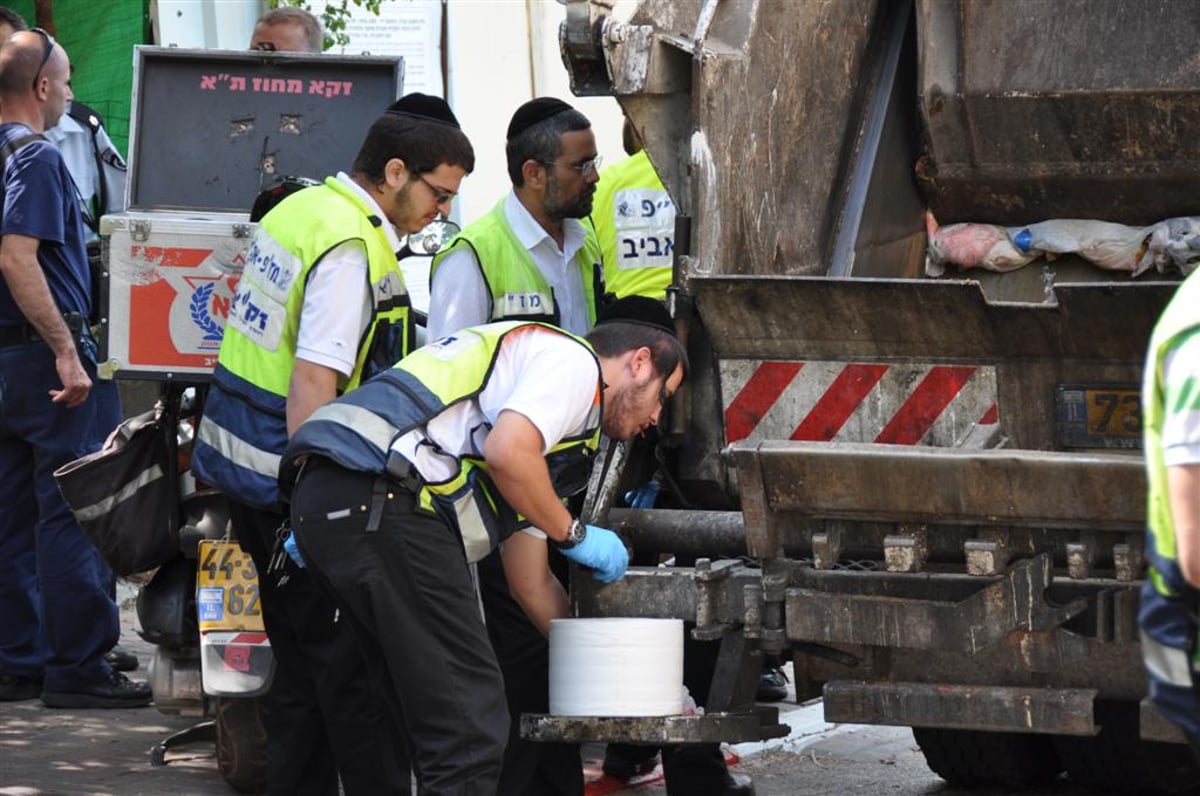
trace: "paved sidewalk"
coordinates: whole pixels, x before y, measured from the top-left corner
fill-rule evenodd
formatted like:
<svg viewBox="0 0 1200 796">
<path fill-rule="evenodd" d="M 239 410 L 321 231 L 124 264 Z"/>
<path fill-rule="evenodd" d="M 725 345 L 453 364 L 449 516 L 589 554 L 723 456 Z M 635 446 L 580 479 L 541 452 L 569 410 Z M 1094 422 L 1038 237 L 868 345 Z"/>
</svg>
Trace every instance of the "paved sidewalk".
<svg viewBox="0 0 1200 796">
<path fill-rule="evenodd" d="M 39 700 L 19 702 L 0 702 L 0 796 L 32 796 L 39 794 L 94 796 L 208 796 L 213 793 L 228 796 L 234 793 L 218 774 L 213 744 L 197 744 L 168 754 L 168 766 L 151 767 L 149 750 L 164 737 L 190 726 L 198 719 L 160 714 L 154 707 L 122 710 L 81 710 L 45 708 Z M 133 630 L 134 612 L 128 600 L 122 610 L 122 646 L 139 656 L 140 669 L 128 675 L 133 679 L 144 679 L 154 647 L 142 641 Z"/>
<path fill-rule="evenodd" d="M 167 736 L 190 726 L 199 719 L 162 715 L 154 707 L 126 710 L 78 710 L 45 708 L 38 699 L 21 702 L 0 702 L 0 796 L 35 796 L 43 794 L 82 796 L 228 796 L 235 793 L 219 775 L 212 743 L 197 743 L 169 753 L 164 768 L 150 765 L 150 748 Z M 123 587 L 122 645 L 139 656 L 140 669 L 129 674 L 134 679 L 144 679 L 154 648 L 136 636 L 131 592 Z M 819 706 L 802 707 L 790 702 L 779 703 L 782 720 L 793 725 L 792 742 L 830 728 L 820 719 Z M 666 793 L 661 778 L 645 777 L 639 787 L 607 792 L 613 796 L 659 796 Z M 785 742 L 781 739 L 773 744 L 742 744 L 734 748 L 744 761 L 732 770 L 753 770 L 756 756 Z M 589 744 L 584 750 L 592 777 L 598 777 L 602 746 Z M 760 789 L 761 796 L 788 792 Z"/>
</svg>

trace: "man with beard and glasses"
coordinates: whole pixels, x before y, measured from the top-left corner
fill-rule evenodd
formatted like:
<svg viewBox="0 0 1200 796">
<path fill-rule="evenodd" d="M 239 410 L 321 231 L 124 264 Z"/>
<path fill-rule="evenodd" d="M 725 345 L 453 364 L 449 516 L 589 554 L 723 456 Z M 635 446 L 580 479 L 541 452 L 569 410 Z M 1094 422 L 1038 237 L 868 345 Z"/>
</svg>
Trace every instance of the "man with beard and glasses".
<svg viewBox="0 0 1200 796">
<path fill-rule="evenodd" d="M 602 255 L 589 217 L 598 179 L 600 161 L 589 119 L 565 102 L 547 96 L 528 101 L 516 111 L 507 130 L 506 156 L 512 191 L 488 213 L 461 231 L 433 261 L 427 339 L 434 340 L 465 327 L 500 320 L 532 320 L 549 322 L 575 334 L 584 334 L 594 323 L 603 291 Z"/>
<path fill-rule="evenodd" d="M 604 294 L 601 250 L 589 216 L 599 176 L 595 138 L 588 118 L 561 100 L 546 97 L 527 102 L 514 113 L 507 132 L 507 166 L 514 189 L 485 216 L 464 229 L 433 262 L 428 335 L 432 341 L 464 328 L 498 320 L 538 320 L 554 324 L 580 336 L 593 327 Z M 489 637 L 502 671 L 511 724 L 497 796 L 575 796 L 584 790 L 578 745 L 532 743 L 519 738 L 520 713 L 548 711 L 548 647 L 544 634 L 550 617 L 565 615 L 567 563 L 563 556 L 550 556 L 546 537 L 535 529 L 513 535 L 501 551 L 497 549 L 478 564 L 479 583 Z"/>
</svg>

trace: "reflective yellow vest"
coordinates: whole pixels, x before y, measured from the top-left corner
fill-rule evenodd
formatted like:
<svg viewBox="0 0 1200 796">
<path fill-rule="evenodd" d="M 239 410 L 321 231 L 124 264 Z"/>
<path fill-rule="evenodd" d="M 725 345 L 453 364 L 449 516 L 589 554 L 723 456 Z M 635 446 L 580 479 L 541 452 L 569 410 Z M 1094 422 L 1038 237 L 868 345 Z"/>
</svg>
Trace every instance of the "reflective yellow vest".
<svg viewBox="0 0 1200 796">
<path fill-rule="evenodd" d="M 311 272 L 328 252 L 349 240 L 361 240 L 367 248 L 369 288 L 372 296 L 373 318 L 359 345 L 352 375 L 339 379 L 339 391 L 351 390 L 375 372 L 391 366 L 408 351 L 411 341 L 409 300 L 400 268 L 382 225 L 388 223 L 348 187 L 331 176 L 324 184 L 296 192 L 264 217 L 250 247 L 231 308 L 193 454 L 192 465 L 196 477 L 247 504 L 269 509 L 279 506 L 278 478 L 279 456 L 287 443 L 286 398 L 296 355 L 297 338 L 306 285 Z M 347 295 L 357 302 L 360 294 L 347 285 Z"/>
<path fill-rule="evenodd" d="M 472 251 L 491 298 L 489 321 L 514 320 L 540 321 L 557 325 L 562 322 L 548 282 L 506 220 L 503 198 L 491 211 L 460 232 L 435 256 L 430 273 L 431 282 L 441 261 L 452 251 L 467 246 Z M 584 223 L 585 240 L 574 259 L 580 271 L 587 305 L 589 326 L 594 325 L 599 303 L 605 292 L 603 266 L 595 231 L 589 223 Z"/>
<path fill-rule="evenodd" d="M 602 409 L 601 369 L 588 342 L 553 326 L 523 322 L 503 322 L 463 329 L 418 350 L 356 390 L 316 410 L 296 432 L 285 450 L 279 480 L 286 492 L 294 482 L 302 459 L 310 455 L 319 455 L 354 471 L 391 475 L 402 482 L 411 472 L 419 478 L 418 505 L 427 512 L 436 513 L 461 535 L 468 560 L 477 561 L 516 530 L 528 524 L 505 501 L 492 482 L 482 451 L 486 434 L 480 435 L 480 429 L 465 429 L 472 440 L 441 441 L 442 446 L 428 446 L 442 471 L 436 474 L 407 459 L 396 448 L 427 439 L 426 429 L 433 420 L 454 411 L 479 410 L 477 398 L 487 385 L 504 338 L 535 326 L 568 337 L 580 345 L 580 354 L 596 361 L 596 391 L 582 434 L 554 442 L 546 456 L 551 480 L 560 498 L 584 490 L 600 440 Z M 449 451 L 470 448 L 479 454 L 454 456 Z M 462 427 L 443 418 L 440 429 Z M 553 378 L 553 373 L 534 374 L 530 378 Z"/>
<path fill-rule="evenodd" d="M 1147 525 L 1146 542 L 1147 578 L 1140 592 L 1139 619 L 1142 653 L 1148 674 L 1150 697 L 1162 714 L 1194 735 L 1200 735 L 1200 701 L 1197 697 L 1197 675 L 1200 671 L 1200 648 L 1197 644 L 1196 610 L 1200 607 L 1200 596 L 1184 579 L 1179 564 L 1175 527 L 1169 503 L 1167 469 L 1163 460 L 1162 433 L 1166 416 L 1163 375 L 1164 358 L 1181 337 L 1200 328 L 1200 273 L 1183 281 L 1157 323 L 1148 348 L 1142 389 L 1143 443 L 1148 480 Z"/>
<path fill-rule="evenodd" d="M 663 300 L 671 283 L 676 209 L 644 150 L 605 169 L 597 186 L 593 218 L 603 257 L 605 287 L 619 299 L 633 294 Z"/>
</svg>

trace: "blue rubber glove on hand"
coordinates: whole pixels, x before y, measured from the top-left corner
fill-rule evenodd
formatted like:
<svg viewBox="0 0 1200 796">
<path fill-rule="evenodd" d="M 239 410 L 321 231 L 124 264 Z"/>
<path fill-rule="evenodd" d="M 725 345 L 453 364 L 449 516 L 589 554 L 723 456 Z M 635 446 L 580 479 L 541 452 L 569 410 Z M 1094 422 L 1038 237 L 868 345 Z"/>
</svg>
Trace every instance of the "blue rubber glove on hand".
<svg viewBox="0 0 1200 796">
<path fill-rule="evenodd" d="M 593 569 L 595 579 L 606 583 L 616 581 L 623 577 L 628 566 L 628 553 L 623 543 L 617 534 L 610 530 L 587 524 L 585 539 L 570 549 L 560 549 L 561 553 L 570 560 Z"/>
<path fill-rule="evenodd" d="M 297 545 L 295 535 L 290 533 L 283 543 L 284 550 L 296 565 L 301 568 L 306 568 L 306 564 Z"/>
<path fill-rule="evenodd" d="M 624 496 L 625 501 L 631 508 L 644 510 L 653 508 L 662 486 L 654 481 L 650 481 L 626 492 Z"/>
</svg>

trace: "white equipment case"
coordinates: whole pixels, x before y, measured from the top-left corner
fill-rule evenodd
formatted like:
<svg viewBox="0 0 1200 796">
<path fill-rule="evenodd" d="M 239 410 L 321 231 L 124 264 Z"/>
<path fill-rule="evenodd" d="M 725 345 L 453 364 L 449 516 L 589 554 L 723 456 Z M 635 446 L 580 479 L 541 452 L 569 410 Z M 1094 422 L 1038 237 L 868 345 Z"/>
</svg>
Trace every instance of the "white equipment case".
<svg viewBox="0 0 1200 796">
<path fill-rule="evenodd" d="M 215 364 L 225 322 L 247 246 L 256 227 L 247 220 L 255 195 L 284 175 L 321 179 L 351 166 L 369 126 L 400 93 L 403 60 L 395 57 L 321 55 L 249 51 L 218 51 L 136 47 L 126 211 L 101 218 L 102 255 L 106 273 L 100 299 L 105 310 L 101 335 L 102 378 L 206 381 Z"/>
</svg>

